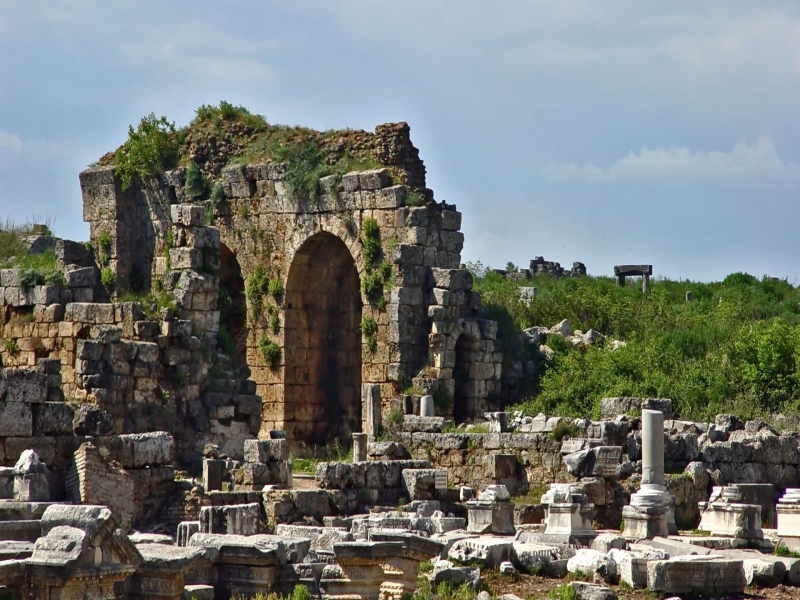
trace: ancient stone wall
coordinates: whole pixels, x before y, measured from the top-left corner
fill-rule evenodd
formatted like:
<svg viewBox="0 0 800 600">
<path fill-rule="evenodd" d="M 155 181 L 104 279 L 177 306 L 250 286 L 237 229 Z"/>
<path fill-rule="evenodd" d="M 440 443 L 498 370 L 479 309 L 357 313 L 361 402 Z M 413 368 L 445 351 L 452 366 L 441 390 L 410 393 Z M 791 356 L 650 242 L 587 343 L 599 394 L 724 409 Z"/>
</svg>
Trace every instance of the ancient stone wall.
<svg viewBox="0 0 800 600">
<path fill-rule="evenodd" d="M 451 401 L 444 411 L 462 421 L 481 415 L 499 397 L 502 354 L 496 339 L 496 324 L 480 319 L 481 307 L 469 273 L 459 270 L 464 236 L 460 232 L 461 216 L 454 206 L 433 203 L 431 190 L 425 190 L 424 167 L 403 123 L 379 126 L 367 145 L 387 168 L 323 177 L 311 192 L 292 189 L 284 164 L 270 163 L 226 166 L 219 171 L 225 198 L 211 209 L 214 228 L 201 225 L 200 211 L 190 206 L 183 187 L 184 169 L 178 169 L 122 190 L 111 167 L 91 168 L 80 176 L 94 246 L 111 236 L 110 248 L 103 249 L 117 275 L 117 293 L 145 284 L 162 281 L 166 290 L 174 290 L 182 319 L 190 319 L 199 334 L 217 334 L 216 303 L 211 290 L 218 285 L 227 290 L 239 319 L 226 321 L 226 331 L 235 333 L 236 358 L 247 364 L 262 399 L 261 436 L 274 429 L 285 429 L 293 446 L 321 445 L 364 429 L 363 385 L 378 384 L 384 414 L 390 410 L 391 402 L 426 367 L 426 392 L 438 387 Z M 201 319 L 195 308 L 195 297 L 202 298 Z"/>
</svg>

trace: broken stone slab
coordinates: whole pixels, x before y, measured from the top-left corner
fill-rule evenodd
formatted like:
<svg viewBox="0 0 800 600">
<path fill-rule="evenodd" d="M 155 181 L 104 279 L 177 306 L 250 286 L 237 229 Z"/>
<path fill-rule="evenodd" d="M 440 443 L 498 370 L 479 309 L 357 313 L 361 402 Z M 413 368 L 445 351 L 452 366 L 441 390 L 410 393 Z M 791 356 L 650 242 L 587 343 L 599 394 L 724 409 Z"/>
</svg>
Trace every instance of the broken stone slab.
<svg viewBox="0 0 800 600">
<path fill-rule="evenodd" d="M 487 502 L 505 502 L 510 500 L 510 495 L 505 485 L 497 484 L 490 484 L 478 496 L 477 500 Z"/>
<path fill-rule="evenodd" d="M 482 564 L 489 568 L 497 568 L 500 563 L 513 558 L 513 540 L 486 536 L 463 539 L 455 542 L 448 552 L 448 558 L 464 563 L 473 561 Z"/>
<path fill-rule="evenodd" d="M 617 596 L 610 588 L 597 584 L 578 581 L 574 581 L 567 584 L 574 592 L 576 600 L 617 600 Z"/>
<path fill-rule="evenodd" d="M 156 544 L 174 546 L 174 541 L 172 537 L 168 535 L 162 534 L 150 533 L 134 532 L 128 535 L 130 541 L 136 545 L 143 544 Z"/>
<path fill-rule="evenodd" d="M 310 539 L 310 550 L 316 551 L 318 550 L 333 551 L 333 546 L 335 543 L 354 540 L 353 536 L 346 528 L 340 527 L 324 527 L 300 525 L 296 525 L 278 524 L 276 530 L 276 535 L 283 537 Z"/>
<path fill-rule="evenodd" d="M 600 552 L 607 553 L 612 549 L 625 549 L 627 546 L 627 539 L 617 533 L 609 532 L 601 532 L 592 542 L 591 548 Z"/>
<path fill-rule="evenodd" d="M 450 583 L 455 589 L 463 585 L 467 585 L 469 589 L 474 590 L 480 586 L 481 578 L 481 573 L 479 568 L 473 567 L 456 567 L 451 561 L 445 560 L 439 560 L 434 563 L 432 572 L 429 577 L 431 584 L 433 590 L 437 589 L 440 584 L 446 582 Z"/>
<path fill-rule="evenodd" d="M 440 558 L 445 559 L 447 558 L 450 550 L 455 543 L 461 540 L 480 537 L 474 534 L 470 534 L 463 530 L 457 530 L 441 534 L 435 534 L 431 535 L 431 538 L 443 544 L 443 549 L 440 554 Z"/>
<path fill-rule="evenodd" d="M 747 585 L 765 588 L 772 588 L 784 582 L 787 569 L 786 564 L 780 557 L 755 551 L 739 550 L 721 550 L 716 552 L 724 558 L 737 559 L 742 559 Z"/>
<path fill-rule="evenodd" d="M 223 534 L 252 536 L 260 533 L 260 506 L 257 502 L 239 505 L 205 506 L 200 508 L 200 532 L 208 534 Z"/>
<path fill-rule="evenodd" d="M 411 415 L 404 415 L 402 429 L 403 432 L 441 433 L 445 421 L 444 417 L 423 416 Z"/>
<path fill-rule="evenodd" d="M 585 548 L 579 548 L 573 557 L 568 558 L 567 568 L 568 572 L 585 576 L 592 577 L 596 574 L 607 581 L 611 581 L 615 579 L 617 574 L 616 569 L 616 564 L 608 554 L 591 549 Z"/>
<path fill-rule="evenodd" d="M 184 577 L 192 573 L 210 570 L 216 553 L 213 549 L 196 547 L 189 548 L 156 544 L 145 544 L 136 547 L 142 557 L 141 563 L 130 580 L 128 593 L 131 600 L 148 600 L 152 598 L 181 598 L 185 588 Z"/>
<path fill-rule="evenodd" d="M 400 460 L 408 458 L 407 450 L 403 444 L 398 442 L 369 442 L 367 448 L 367 455 L 370 460 Z"/>
<path fill-rule="evenodd" d="M 741 593 L 745 590 L 746 580 L 742 560 L 715 558 L 705 556 L 701 557 L 685 556 L 662 561 L 656 560 L 648 562 L 648 588 L 658 592 L 682 594 L 694 594 L 699 593 L 710 596 Z"/>
<path fill-rule="evenodd" d="M 191 585 L 186 585 L 184 588 L 183 600 L 214 600 L 215 596 L 214 586 L 202 584 L 193 584 Z"/>
<path fill-rule="evenodd" d="M 286 545 L 275 536 L 263 535 L 244 536 L 240 535 L 216 534 L 197 533 L 191 537 L 186 547 L 198 547 L 215 549 L 218 553 L 214 563 L 237 564 L 256 564 L 262 566 L 276 566 L 288 563 L 288 555 Z"/>
<path fill-rule="evenodd" d="M 668 558 L 673 558 L 683 556 L 706 556 L 711 554 L 711 550 L 700 546 L 674 539 L 661 537 L 656 537 L 650 540 L 643 540 L 630 544 L 630 549 L 634 551 L 648 552 L 653 549 L 662 551 L 667 553 Z"/>
<path fill-rule="evenodd" d="M 421 536 L 414 533 L 395 530 L 388 530 L 376 529 L 370 531 L 370 541 L 387 542 L 400 542 L 404 544 L 404 552 L 401 554 L 406 558 L 411 558 L 421 562 L 426 561 L 439 556 L 444 548 L 444 544 L 437 540 Z"/>
<path fill-rule="evenodd" d="M 525 572 L 531 574 L 537 574 L 543 571 L 547 563 L 559 558 L 559 553 L 557 547 L 535 543 L 516 540 L 512 542 L 512 562 L 519 568 Z"/>
<path fill-rule="evenodd" d="M 430 500 L 436 498 L 436 480 L 437 472 L 444 471 L 440 469 L 404 469 L 402 472 L 402 489 L 407 495 L 410 500 Z"/>
<path fill-rule="evenodd" d="M 617 574 L 621 582 L 625 583 L 633 589 L 642 589 L 647 587 L 647 563 L 649 559 L 644 552 L 635 552 L 622 549 L 613 548 L 608 553 L 611 559 L 615 562 L 616 566 Z M 663 555 L 658 558 L 664 559 Z"/>
<path fill-rule="evenodd" d="M 428 535 L 432 534 L 434 530 L 432 518 L 422 517 L 412 513 L 398 512 L 395 511 L 386 513 L 375 513 L 361 517 L 354 517 L 352 520 L 351 533 L 357 538 L 369 538 L 369 532 L 373 529 L 398 529 L 416 532 L 422 532 Z"/>
</svg>

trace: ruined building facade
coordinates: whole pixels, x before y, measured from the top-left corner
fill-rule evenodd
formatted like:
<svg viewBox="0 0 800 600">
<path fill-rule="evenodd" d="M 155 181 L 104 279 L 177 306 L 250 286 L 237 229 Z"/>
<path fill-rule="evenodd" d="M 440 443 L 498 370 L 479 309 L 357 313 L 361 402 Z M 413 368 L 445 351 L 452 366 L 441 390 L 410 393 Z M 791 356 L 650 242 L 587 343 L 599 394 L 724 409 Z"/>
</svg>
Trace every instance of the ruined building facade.
<svg viewBox="0 0 800 600">
<path fill-rule="evenodd" d="M 496 339 L 496 323 L 482 319 L 479 295 L 472 291 L 472 276 L 460 267 L 464 237 L 460 230 L 461 216 L 455 206 L 433 202 L 433 193 L 425 188 L 425 168 L 410 140 L 407 124 L 383 124 L 367 135 L 375 156 L 387 167 L 320 179 L 316 193 L 292 189 L 283 163 L 247 164 L 226 167 L 220 176 L 225 197 L 214 206 L 200 206 L 186 198 L 183 167 L 133 184 L 125 191 L 111 166 L 92 168 L 80 174 L 85 219 L 90 225 L 95 254 L 101 253 L 117 278 L 112 296 L 163 289 L 175 296 L 178 321 L 191 328 L 184 333 L 199 340 L 215 338 L 222 323 L 234 346 L 235 362 L 247 367 L 255 391 L 248 384 L 234 392 L 261 396 L 258 432 L 249 414 L 236 425 L 237 412 L 225 398 L 202 402 L 208 418 L 217 421 L 217 433 L 231 438 L 283 428 L 294 446 L 319 446 L 357 431 L 373 431 L 381 423 L 372 403 L 379 393 L 382 414 L 386 416 L 402 391 L 436 392 L 437 412 L 463 420 L 482 415 L 499 395 L 502 355 Z M 194 397 L 214 395 L 207 378 L 194 386 L 177 386 L 182 406 L 191 407 Z M 197 351 L 168 356 L 166 368 L 197 358 Z"/>
</svg>

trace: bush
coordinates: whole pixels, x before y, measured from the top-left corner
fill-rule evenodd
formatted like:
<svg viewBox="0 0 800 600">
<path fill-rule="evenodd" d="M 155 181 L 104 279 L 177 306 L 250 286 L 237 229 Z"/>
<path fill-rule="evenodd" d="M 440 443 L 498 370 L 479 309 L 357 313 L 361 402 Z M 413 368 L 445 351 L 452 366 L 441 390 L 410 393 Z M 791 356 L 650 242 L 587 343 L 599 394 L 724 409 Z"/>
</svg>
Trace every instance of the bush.
<svg viewBox="0 0 800 600">
<path fill-rule="evenodd" d="M 112 290 L 116 283 L 116 274 L 114 270 L 110 267 L 105 267 L 101 272 L 101 283 L 107 292 L 110 294 Z"/>
<path fill-rule="evenodd" d="M 372 269 L 372 264 L 378 257 L 381 251 L 381 246 L 379 236 L 379 227 L 377 222 L 374 218 L 369 218 L 364 221 L 362 228 L 362 238 L 364 265 L 365 271 L 369 273 Z"/>
<path fill-rule="evenodd" d="M 157 175 L 176 165 L 178 157 L 178 147 L 174 123 L 169 122 L 164 116 L 156 118 L 154 112 L 142 118 L 136 130 L 129 126 L 128 138 L 121 148 L 116 152 L 115 158 L 116 166 L 115 171 L 121 181 L 123 190 L 129 188 L 134 176 L 144 177 Z"/>
<path fill-rule="evenodd" d="M 213 224 L 214 216 L 219 206 L 225 199 L 223 185 L 219 182 L 217 182 L 212 186 L 205 215 L 205 221 L 207 225 Z"/>
<path fill-rule="evenodd" d="M 376 352 L 377 348 L 377 335 L 378 327 L 377 323 L 373 317 L 368 315 L 362 319 L 361 327 L 361 331 L 367 342 L 367 346 L 372 353 Z"/>
<path fill-rule="evenodd" d="M 25 254 L 15 260 L 13 266 L 17 267 L 21 269 L 20 278 L 20 283 L 23 288 L 30 288 L 37 285 L 57 285 L 62 287 L 66 285 L 66 281 L 53 250 L 48 250 L 42 253 L 32 254 Z"/>
<path fill-rule="evenodd" d="M 264 361 L 272 370 L 276 369 L 280 364 L 282 356 L 282 351 L 280 346 L 276 343 L 270 340 L 266 333 L 263 333 L 259 339 L 259 347 Z"/>
<path fill-rule="evenodd" d="M 193 201 L 204 197 L 208 192 L 208 184 L 202 171 L 195 161 L 191 161 L 186 169 L 185 176 L 185 190 L 188 198 Z"/>
<path fill-rule="evenodd" d="M 282 281 L 280 277 L 277 276 L 270 279 L 268 285 L 267 290 L 270 296 L 271 296 L 277 300 L 283 294 L 284 290 Z"/>
</svg>

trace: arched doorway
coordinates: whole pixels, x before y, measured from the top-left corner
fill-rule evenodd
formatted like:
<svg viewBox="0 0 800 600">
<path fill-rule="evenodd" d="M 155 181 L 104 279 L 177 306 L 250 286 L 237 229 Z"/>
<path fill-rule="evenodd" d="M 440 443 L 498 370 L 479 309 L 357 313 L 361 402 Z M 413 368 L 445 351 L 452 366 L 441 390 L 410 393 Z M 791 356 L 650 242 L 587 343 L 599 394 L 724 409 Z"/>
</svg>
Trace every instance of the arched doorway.
<svg viewBox="0 0 800 600">
<path fill-rule="evenodd" d="M 359 276 L 352 256 L 345 244 L 336 236 L 319 232 L 307 240 L 294 256 L 288 275 L 284 300 L 285 316 L 284 428 L 293 448 L 324 446 L 336 440 L 347 443 L 352 432 L 361 430 L 361 356 L 362 348 L 360 327 L 362 311 Z"/>
<path fill-rule="evenodd" d="M 476 394 L 475 381 L 470 379 L 470 372 L 473 361 L 473 353 L 478 350 L 478 342 L 466 333 L 462 333 L 457 339 L 455 349 L 455 366 L 453 370 L 454 383 L 453 406 L 453 417 L 456 423 L 462 423 L 475 417 Z"/>
<path fill-rule="evenodd" d="M 220 295 L 219 299 L 220 321 L 220 332 L 218 336 L 219 346 L 233 359 L 236 364 L 246 366 L 247 336 L 246 323 L 247 307 L 245 297 L 245 285 L 242 275 L 240 266 L 235 254 L 224 244 L 220 244 Z"/>
</svg>

